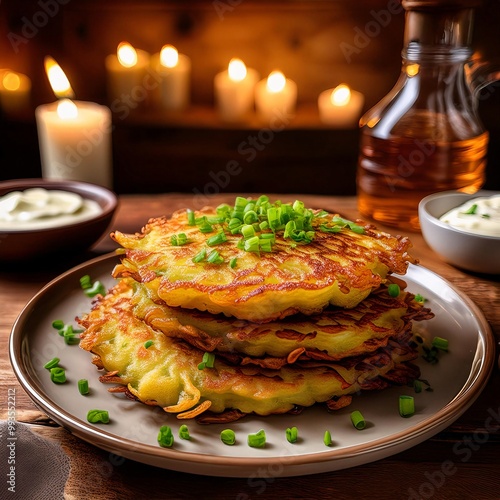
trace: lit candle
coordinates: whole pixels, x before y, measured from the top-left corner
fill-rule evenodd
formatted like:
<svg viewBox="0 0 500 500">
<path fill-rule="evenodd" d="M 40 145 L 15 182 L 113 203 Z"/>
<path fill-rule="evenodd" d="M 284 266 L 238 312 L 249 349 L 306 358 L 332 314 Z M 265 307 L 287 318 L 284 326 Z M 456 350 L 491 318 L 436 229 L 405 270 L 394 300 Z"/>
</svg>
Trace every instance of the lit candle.
<svg viewBox="0 0 500 500">
<path fill-rule="evenodd" d="M 183 54 L 179 54 L 178 50 L 171 45 L 164 45 L 159 53 L 152 56 L 151 61 L 151 65 L 153 69 L 159 76 L 159 100 L 161 105 L 164 109 L 173 111 L 185 109 L 189 105 L 190 95 L 191 61 L 189 57 Z"/>
<path fill-rule="evenodd" d="M 148 72 L 150 65 L 150 57 L 148 53 L 139 49 L 135 49 L 132 45 L 127 42 L 122 42 L 118 45 L 116 54 L 111 54 L 106 57 L 105 64 L 107 72 L 108 88 L 108 97 L 111 103 L 117 100 L 130 104 L 130 108 L 133 109 L 147 100 L 150 90 L 148 80 Z"/>
<path fill-rule="evenodd" d="M 258 113 L 264 118 L 269 120 L 273 117 L 284 115 L 294 115 L 297 96 L 297 86 L 295 82 L 289 79 L 280 71 L 272 71 L 266 79 L 262 80 L 257 84 L 255 94 L 255 102 Z"/>
<path fill-rule="evenodd" d="M 243 61 L 234 57 L 228 64 L 228 69 L 217 74 L 214 80 L 214 89 L 216 105 L 219 114 L 222 119 L 226 121 L 238 121 L 243 119 L 253 110 L 254 102 L 254 90 L 259 77 L 257 71 L 251 68 L 247 68 Z"/>
<path fill-rule="evenodd" d="M 352 90 L 346 84 L 341 84 L 335 88 L 324 91 L 319 96 L 318 101 L 318 105 L 321 121 L 326 124 L 330 125 L 335 128 L 355 128 L 362 113 L 362 109 L 364 102 L 364 96 L 359 92 Z"/>
<path fill-rule="evenodd" d="M 63 179 L 89 182 L 111 188 L 112 184 L 111 141 L 111 111 L 106 107 L 91 102 L 73 101 L 68 97 L 74 95 L 70 85 L 60 66 L 52 58 L 46 58 L 46 71 L 55 94 L 62 99 L 50 104 L 38 106 L 35 111 L 39 140 L 42 168 L 42 177 L 50 179 Z"/>
<path fill-rule="evenodd" d="M 6 70 L 0 73 L 1 77 L 0 84 L 0 96 L 1 106 L 4 112 L 12 115 L 29 109 L 31 89 L 31 80 L 25 75 L 10 70 Z"/>
</svg>

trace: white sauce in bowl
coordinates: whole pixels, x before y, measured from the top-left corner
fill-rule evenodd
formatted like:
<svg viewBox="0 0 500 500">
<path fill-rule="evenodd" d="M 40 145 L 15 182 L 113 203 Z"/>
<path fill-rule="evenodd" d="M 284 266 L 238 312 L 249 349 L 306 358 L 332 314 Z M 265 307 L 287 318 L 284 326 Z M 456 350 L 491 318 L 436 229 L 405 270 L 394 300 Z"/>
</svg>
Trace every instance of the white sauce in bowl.
<svg viewBox="0 0 500 500">
<path fill-rule="evenodd" d="M 489 197 L 480 197 L 469 200 L 462 205 L 444 214 L 439 220 L 448 224 L 453 227 L 470 233 L 487 236 L 493 236 L 500 237 L 500 194 Z"/>
<path fill-rule="evenodd" d="M 86 199 L 75 193 L 59 190 L 48 190 L 41 188 L 32 188 L 22 191 L 14 191 L 0 197 L 0 231 L 19 231 L 45 229 L 72 224 L 90 219 L 103 212 L 98 203 L 92 200 Z"/>
</svg>

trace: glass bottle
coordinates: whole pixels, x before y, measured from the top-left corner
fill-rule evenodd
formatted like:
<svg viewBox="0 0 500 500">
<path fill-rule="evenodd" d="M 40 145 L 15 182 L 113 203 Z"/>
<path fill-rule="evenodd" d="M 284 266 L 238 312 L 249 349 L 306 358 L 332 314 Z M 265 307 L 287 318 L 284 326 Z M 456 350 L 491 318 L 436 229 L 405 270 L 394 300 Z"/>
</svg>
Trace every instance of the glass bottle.
<svg viewBox="0 0 500 500">
<path fill-rule="evenodd" d="M 360 119 L 361 135 L 357 177 L 358 208 L 362 215 L 384 224 L 407 230 L 419 230 L 418 203 L 425 196 L 437 191 L 458 190 L 467 193 L 475 193 L 484 183 L 488 135 L 477 114 L 478 92 L 485 85 L 500 78 L 500 72 L 485 73 L 492 68 L 485 64 L 476 64 L 471 46 L 474 7 L 480 2 L 473 0 L 402 0 L 406 15 L 401 74 L 394 89 Z"/>
</svg>

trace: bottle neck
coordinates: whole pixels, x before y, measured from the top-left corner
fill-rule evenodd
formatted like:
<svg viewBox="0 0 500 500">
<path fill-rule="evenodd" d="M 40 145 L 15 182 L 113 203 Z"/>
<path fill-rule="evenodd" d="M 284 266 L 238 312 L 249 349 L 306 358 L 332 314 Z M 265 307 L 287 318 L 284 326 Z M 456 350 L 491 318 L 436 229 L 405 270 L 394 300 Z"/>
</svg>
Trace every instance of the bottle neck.
<svg viewBox="0 0 500 500">
<path fill-rule="evenodd" d="M 430 60 L 435 58 L 437 62 L 441 62 L 445 59 L 450 62 L 468 59 L 472 53 L 471 44 L 474 12 L 472 8 L 442 8 L 436 7 L 413 10 L 407 10 L 404 37 L 403 57 L 411 61 Z"/>
</svg>

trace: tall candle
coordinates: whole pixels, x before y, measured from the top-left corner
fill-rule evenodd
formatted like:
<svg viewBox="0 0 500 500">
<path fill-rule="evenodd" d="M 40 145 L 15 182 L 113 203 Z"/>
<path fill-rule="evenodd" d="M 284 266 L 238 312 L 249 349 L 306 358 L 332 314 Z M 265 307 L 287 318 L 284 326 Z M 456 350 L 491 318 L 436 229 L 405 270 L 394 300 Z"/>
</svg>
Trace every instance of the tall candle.
<svg viewBox="0 0 500 500">
<path fill-rule="evenodd" d="M 112 188 L 111 127 L 111 111 L 106 107 L 92 102 L 74 101 L 66 97 L 53 103 L 38 106 L 35 111 L 38 134 L 42 168 L 42 177 L 50 179 L 62 179 L 83 181 L 97 184 L 107 187 Z M 54 62 L 58 67 L 51 66 L 51 75 L 49 79 L 56 95 L 72 95 L 72 90 L 61 68 Z"/>
<path fill-rule="evenodd" d="M 272 71 L 266 79 L 259 81 L 255 90 L 255 102 L 258 113 L 264 118 L 268 120 L 274 117 L 282 115 L 294 115 L 297 96 L 297 86 L 295 82 L 285 77 L 283 73 L 279 71 Z"/>
<path fill-rule="evenodd" d="M 29 109 L 31 89 L 31 80 L 25 75 L 8 70 L 6 70 L 1 77 L 0 86 L 0 96 L 1 106 L 4 112 L 12 115 Z"/>
<path fill-rule="evenodd" d="M 111 103 L 117 100 L 131 103 L 130 107 L 133 108 L 146 101 L 150 90 L 147 81 L 147 76 L 150 65 L 150 57 L 148 53 L 140 49 L 136 49 L 127 42 L 122 42 L 118 45 L 116 54 L 111 54 L 106 57 L 105 62 L 107 73 L 108 93 L 108 97 Z"/>
<path fill-rule="evenodd" d="M 364 102 L 364 97 L 362 93 L 352 90 L 346 84 L 342 84 L 333 89 L 329 89 L 321 93 L 318 98 L 318 105 L 320 116 L 320 120 L 324 123 L 330 125 L 335 128 L 355 128 L 362 113 L 362 109 Z"/>
<path fill-rule="evenodd" d="M 253 110 L 254 102 L 254 90 L 259 77 L 258 72 L 251 68 L 247 68 L 242 60 L 234 58 L 228 63 L 228 69 L 217 74 L 214 80 L 214 90 L 217 109 L 220 116 L 223 120 L 230 121 L 239 121 L 249 114 Z"/>
<path fill-rule="evenodd" d="M 185 109 L 189 105 L 190 97 L 191 61 L 189 57 L 183 54 L 179 54 L 178 50 L 171 45 L 165 45 L 159 53 L 152 56 L 151 61 L 151 65 L 154 71 L 158 74 L 159 80 L 159 98 L 160 104 L 164 109 L 173 111 Z"/>
</svg>

